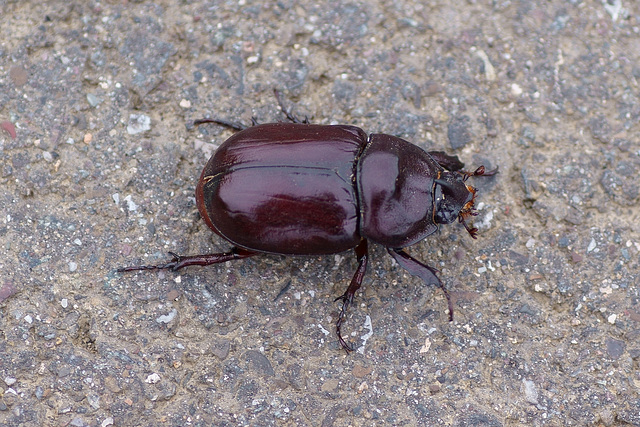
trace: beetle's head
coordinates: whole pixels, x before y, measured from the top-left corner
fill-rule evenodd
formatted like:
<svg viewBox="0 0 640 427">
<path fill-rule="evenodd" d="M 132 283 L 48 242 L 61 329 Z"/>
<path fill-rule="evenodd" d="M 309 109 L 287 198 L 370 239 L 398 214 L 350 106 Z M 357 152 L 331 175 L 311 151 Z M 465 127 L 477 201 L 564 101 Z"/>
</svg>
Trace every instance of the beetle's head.
<svg viewBox="0 0 640 427">
<path fill-rule="evenodd" d="M 465 183 L 463 179 L 459 174 L 447 171 L 443 171 L 438 174 L 438 178 L 434 180 L 435 184 L 434 191 L 435 210 L 434 211 L 435 222 L 441 224 L 448 224 L 453 222 L 464 212 L 472 212 L 475 193 L 475 189 Z"/>
<path fill-rule="evenodd" d="M 434 219 L 436 223 L 443 224 L 448 224 L 453 222 L 457 219 L 475 240 L 478 229 L 470 226 L 465 222 L 470 217 L 478 214 L 474 207 L 474 202 L 477 189 L 465 183 L 470 176 L 479 176 L 485 174 L 484 166 L 480 166 L 475 172 L 450 172 L 445 170 L 438 173 L 438 178 L 434 180 L 434 202 L 435 206 L 434 213 Z"/>
</svg>

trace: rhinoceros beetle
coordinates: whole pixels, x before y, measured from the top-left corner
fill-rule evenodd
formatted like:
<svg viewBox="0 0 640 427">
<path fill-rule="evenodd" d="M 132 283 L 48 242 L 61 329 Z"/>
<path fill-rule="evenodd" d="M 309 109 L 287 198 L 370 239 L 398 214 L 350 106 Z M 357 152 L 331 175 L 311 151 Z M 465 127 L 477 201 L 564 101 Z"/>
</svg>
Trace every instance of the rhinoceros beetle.
<svg viewBox="0 0 640 427">
<path fill-rule="evenodd" d="M 448 300 L 449 318 L 453 320 L 453 308 L 449 294 L 436 275 L 437 270 L 413 258 L 403 250 L 437 231 L 439 224 L 448 224 L 458 220 L 475 240 L 477 229 L 469 226 L 465 220 L 478 213 L 473 209 L 476 189 L 466 183 L 469 177 L 495 174 L 498 169 L 488 172 L 481 166 L 472 172 L 462 171 L 463 165 L 458 158 L 439 151 L 428 152 L 398 137 L 384 134 L 366 135 L 362 129 L 349 125 L 316 125 L 297 118 L 284 106 L 277 91 L 276 98 L 290 123 L 253 124 L 250 128 L 237 123 L 214 119 L 197 120 L 194 124 L 215 123 L 230 127 L 238 131 L 220 146 L 205 166 L 196 188 L 197 208 L 208 227 L 233 245 L 230 252 L 189 256 L 172 255 L 173 259 L 166 264 L 125 267 L 118 271 L 164 269 L 177 270 L 194 265 L 204 266 L 263 254 L 306 255 L 334 254 L 354 249 L 359 265 L 345 293 L 336 299 L 343 302 L 336 324 L 336 334 L 341 345 L 347 352 L 353 350 L 342 337 L 341 327 L 357 290 L 361 287 L 369 258 L 368 240 L 383 245 L 400 266 L 430 285 L 438 285 Z"/>
</svg>

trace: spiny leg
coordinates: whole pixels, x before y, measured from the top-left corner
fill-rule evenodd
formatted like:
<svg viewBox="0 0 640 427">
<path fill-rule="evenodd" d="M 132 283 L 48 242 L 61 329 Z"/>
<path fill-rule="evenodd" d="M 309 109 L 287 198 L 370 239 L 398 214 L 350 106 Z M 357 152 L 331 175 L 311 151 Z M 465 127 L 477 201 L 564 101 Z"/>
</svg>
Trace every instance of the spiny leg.
<svg viewBox="0 0 640 427">
<path fill-rule="evenodd" d="M 195 126 L 208 123 L 214 123 L 233 129 L 237 131 L 241 131 L 249 127 L 258 125 L 258 120 L 254 117 L 252 117 L 250 126 L 237 122 L 222 119 L 208 118 L 199 119 L 194 121 Z M 274 89 L 274 94 L 279 105 L 282 111 L 291 122 L 296 123 L 309 124 L 309 121 L 307 117 L 301 120 L 291 112 L 291 110 L 285 106 L 282 100 L 281 93 L 276 89 Z"/>
<path fill-rule="evenodd" d="M 498 167 L 490 171 L 486 171 L 484 166 L 480 166 L 474 171 L 469 171 L 459 170 L 458 172 L 462 174 L 463 176 L 463 181 L 466 181 L 469 177 L 484 176 L 492 176 L 498 173 Z"/>
<path fill-rule="evenodd" d="M 233 247 L 229 252 L 223 253 L 208 254 L 189 256 L 181 256 L 169 251 L 169 254 L 174 258 L 169 262 L 164 264 L 152 265 L 144 265 L 119 268 L 117 272 L 123 272 L 145 270 L 167 269 L 172 271 L 176 271 L 185 267 L 195 265 L 204 266 L 250 257 L 260 253 L 246 250 L 241 248 Z"/>
<path fill-rule="evenodd" d="M 465 181 L 472 176 L 492 176 L 498 173 L 498 167 L 490 171 L 485 170 L 484 166 L 480 166 L 474 171 L 467 171 L 463 170 L 464 165 L 457 156 L 451 156 L 442 151 L 431 151 L 427 153 L 442 167 L 453 172 L 458 172 L 463 175 L 463 180 Z"/>
<path fill-rule="evenodd" d="M 194 125 L 198 126 L 199 125 L 209 123 L 213 123 L 221 125 L 239 131 L 243 130 L 250 127 L 241 123 L 229 121 L 221 119 L 216 119 L 206 118 L 204 119 L 194 120 Z M 252 118 L 252 125 L 256 125 L 254 117 Z"/>
<path fill-rule="evenodd" d="M 429 285 L 436 285 L 441 288 L 444 293 L 447 300 L 449 313 L 449 320 L 453 322 L 453 305 L 449 293 L 437 276 L 436 277 L 437 270 L 415 259 L 401 249 L 387 248 L 388 253 L 397 261 L 399 265 L 412 275 L 419 277 Z"/>
<path fill-rule="evenodd" d="M 274 88 L 274 94 L 280 107 L 282 111 L 286 116 L 292 123 L 296 123 L 309 124 L 309 120 L 306 116 L 302 121 L 292 113 L 290 109 L 283 104 L 281 95 L 280 91 Z"/>
<path fill-rule="evenodd" d="M 358 267 L 351 281 L 349 286 L 343 295 L 335 299 L 337 300 L 342 300 L 343 304 L 336 324 L 336 331 L 341 347 L 348 352 L 353 351 L 352 347 L 348 345 L 341 335 L 341 327 L 346 317 L 346 313 L 348 308 L 352 303 L 356 292 L 361 286 L 365 274 L 369 256 L 368 253 L 368 246 L 366 238 L 362 240 L 355 250 L 358 262 Z"/>
<path fill-rule="evenodd" d="M 428 153 L 439 165 L 448 170 L 453 172 L 461 170 L 464 166 L 464 162 L 463 164 L 456 155 L 449 155 L 442 151 L 429 151 Z"/>
</svg>

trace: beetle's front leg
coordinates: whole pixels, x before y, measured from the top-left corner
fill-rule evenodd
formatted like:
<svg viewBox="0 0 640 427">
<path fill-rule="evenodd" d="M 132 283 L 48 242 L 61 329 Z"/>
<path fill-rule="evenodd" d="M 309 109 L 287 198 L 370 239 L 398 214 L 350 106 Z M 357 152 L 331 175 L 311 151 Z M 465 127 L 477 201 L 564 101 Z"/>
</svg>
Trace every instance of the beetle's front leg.
<svg viewBox="0 0 640 427">
<path fill-rule="evenodd" d="M 366 239 L 362 239 L 359 245 L 354 249 L 358 260 L 358 267 L 351 281 L 349 286 L 343 295 L 335 299 L 344 301 L 336 324 L 336 332 L 342 348 L 349 352 L 353 350 L 342 337 L 341 332 L 341 327 L 346 317 L 347 310 L 353 301 L 356 292 L 361 286 L 365 274 L 369 256 L 368 253 L 368 245 Z"/>
<path fill-rule="evenodd" d="M 452 172 L 461 170 L 464 166 L 464 162 L 463 164 L 456 155 L 449 155 L 442 151 L 429 151 L 428 154 L 442 167 Z"/>
<path fill-rule="evenodd" d="M 498 173 L 498 167 L 490 171 L 486 171 L 484 167 L 485 166 L 479 166 L 475 171 L 471 171 L 459 170 L 458 172 L 462 174 L 463 176 L 463 181 L 465 181 L 470 177 L 482 176 L 489 177 L 487 176 L 492 176 Z"/>
<path fill-rule="evenodd" d="M 166 269 L 176 271 L 185 267 L 194 265 L 205 266 L 233 260 L 247 258 L 260 253 L 249 251 L 245 249 L 234 247 L 229 252 L 223 253 L 208 254 L 189 256 L 181 256 L 169 251 L 169 254 L 174 258 L 169 262 L 164 264 L 154 265 L 147 265 L 124 267 L 117 270 L 119 272 L 123 272 L 143 270 L 147 270 Z"/>
<path fill-rule="evenodd" d="M 436 285 L 440 287 L 444 293 L 448 303 L 449 316 L 449 320 L 453 322 L 453 305 L 449 293 L 436 275 L 437 270 L 415 259 L 401 249 L 387 248 L 388 253 L 395 259 L 398 264 L 411 274 L 419 277 L 429 285 Z"/>
</svg>

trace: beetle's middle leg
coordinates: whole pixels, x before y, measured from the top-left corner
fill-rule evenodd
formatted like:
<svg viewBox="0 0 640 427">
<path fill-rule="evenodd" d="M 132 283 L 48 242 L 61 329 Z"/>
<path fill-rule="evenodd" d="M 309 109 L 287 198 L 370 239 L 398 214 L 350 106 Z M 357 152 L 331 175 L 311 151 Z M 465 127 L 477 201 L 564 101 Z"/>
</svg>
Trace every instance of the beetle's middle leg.
<svg viewBox="0 0 640 427">
<path fill-rule="evenodd" d="M 399 249 L 387 248 L 388 253 L 397 261 L 399 265 L 412 275 L 419 277 L 429 285 L 436 285 L 441 288 L 444 293 L 447 300 L 449 313 L 449 320 L 453 322 L 453 305 L 449 293 L 437 276 L 436 277 L 437 270 L 419 261 L 412 257 L 403 250 Z"/>
<path fill-rule="evenodd" d="M 206 118 L 193 121 L 195 126 L 207 123 L 213 123 L 228 127 L 237 131 L 241 131 L 249 127 L 251 127 L 244 124 L 237 122 L 229 121 L 221 119 L 216 119 Z M 252 118 L 252 126 L 256 125 L 257 123 L 256 119 Z"/>
<path fill-rule="evenodd" d="M 366 239 L 362 239 L 358 246 L 354 249 L 358 260 L 358 267 L 351 281 L 349 286 L 343 295 L 335 299 L 344 301 L 336 324 L 336 332 L 341 345 L 347 352 L 354 351 L 341 336 L 341 327 L 346 317 L 346 313 L 348 308 L 352 303 L 356 292 L 361 286 L 365 274 L 369 256 L 368 253 L 368 244 Z"/>
<path fill-rule="evenodd" d="M 211 118 L 205 118 L 196 120 L 192 123 L 196 126 L 208 123 L 214 123 L 233 129 L 237 131 L 241 131 L 253 126 L 255 126 L 259 124 L 256 118 L 252 116 L 251 125 L 246 125 L 242 123 L 238 122 L 221 119 Z M 284 104 L 280 92 L 276 89 L 274 89 L 274 94 L 279 105 L 282 111 L 289 120 L 293 123 L 309 124 L 308 117 L 305 116 L 304 119 L 300 119 L 292 113 L 291 109 L 287 108 Z"/>
<path fill-rule="evenodd" d="M 194 265 L 205 266 L 249 257 L 260 254 L 259 253 L 236 247 L 234 247 L 228 252 L 224 253 L 206 254 L 190 256 L 181 256 L 169 251 L 169 254 L 174 258 L 169 262 L 164 264 L 152 265 L 144 265 L 119 268 L 117 272 L 123 272 L 143 270 L 147 270 L 166 269 L 176 271 L 185 267 Z"/>
</svg>

